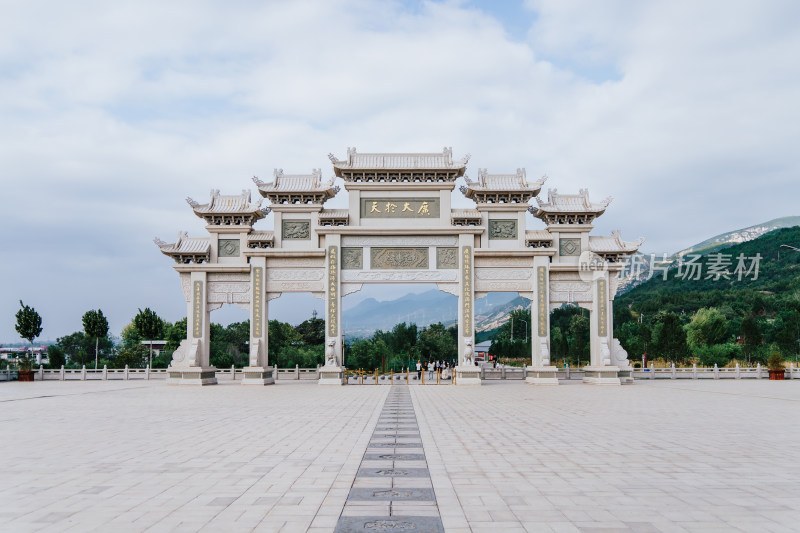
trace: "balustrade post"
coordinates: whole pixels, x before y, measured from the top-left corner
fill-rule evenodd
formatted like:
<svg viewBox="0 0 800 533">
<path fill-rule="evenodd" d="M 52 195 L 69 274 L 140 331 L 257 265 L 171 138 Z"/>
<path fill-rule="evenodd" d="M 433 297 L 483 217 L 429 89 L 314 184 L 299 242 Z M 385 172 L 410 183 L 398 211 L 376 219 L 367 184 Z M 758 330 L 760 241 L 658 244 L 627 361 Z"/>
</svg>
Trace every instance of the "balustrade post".
<svg viewBox="0 0 800 533">
<path fill-rule="evenodd" d="M 566 364 L 566 379 L 569 380 L 570 378 L 570 368 L 569 364 Z"/>
<path fill-rule="evenodd" d="M 650 366 L 650 374 L 649 379 L 655 379 L 655 374 L 654 365 L 651 361 Z"/>
<path fill-rule="evenodd" d="M 65 379 L 65 369 L 64 365 L 61 365 L 60 369 L 60 373 L 59 377 L 60 381 L 64 381 Z"/>
<path fill-rule="evenodd" d="M 82 367 L 81 376 L 81 380 L 84 381 L 86 380 L 86 367 L 84 364 Z"/>
<path fill-rule="evenodd" d="M 735 379 L 740 379 L 741 377 L 741 371 L 739 363 L 737 361 L 735 368 Z"/>
<path fill-rule="evenodd" d="M 41 366 L 40 364 L 38 374 L 39 372 L 39 380 L 42 381 L 44 380 L 44 370 L 42 364 Z"/>
<path fill-rule="evenodd" d="M 296 364 L 295 373 L 295 380 L 299 380 L 299 374 L 300 376 L 299 368 L 299 364 Z"/>
<path fill-rule="evenodd" d="M 757 373 L 756 377 L 757 379 L 761 379 L 761 368 L 760 363 L 757 363 Z"/>
<path fill-rule="evenodd" d="M 676 379 L 676 368 L 674 362 L 671 365 L 671 379 Z"/>
<path fill-rule="evenodd" d="M 697 368 L 697 366 L 695 362 L 693 365 L 692 379 L 698 379 Z"/>
<path fill-rule="evenodd" d="M 794 379 L 794 364 L 792 363 L 790 363 L 789 376 L 790 379 Z"/>
<path fill-rule="evenodd" d="M 148 380 L 150 379 L 150 368 L 149 363 L 146 367 L 145 372 L 145 379 Z"/>
<path fill-rule="evenodd" d="M 102 380 L 107 380 L 108 378 L 107 365 L 104 365 L 102 375 Z"/>
<path fill-rule="evenodd" d="M 127 364 L 126 363 L 124 370 L 124 378 L 123 378 L 126 382 L 129 378 L 129 368 Z"/>
<path fill-rule="evenodd" d="M 231 366 L 231 370 L 232 380 L 236 381 L 235 380 L 235 365 L 233 365 Z"/>
<path fill-rule="evenodd" d="M 719 369 L 717 363 L 714 364 L 713 372 L 714 380 L 719 379 Z"/>
<path fill-rule="evenodd" d="M 7 364 L 6 369 L 6 381 L 10 381 L 10 366 L 11 365 Z M 62 367 L 63 369 L 63 366 Z"/>
<path fill-rule="evenodd" d="M 506 379 L 506 368 L 507 367 L 503 366 L 501 368 L 501 379 Z"/>
</svg>

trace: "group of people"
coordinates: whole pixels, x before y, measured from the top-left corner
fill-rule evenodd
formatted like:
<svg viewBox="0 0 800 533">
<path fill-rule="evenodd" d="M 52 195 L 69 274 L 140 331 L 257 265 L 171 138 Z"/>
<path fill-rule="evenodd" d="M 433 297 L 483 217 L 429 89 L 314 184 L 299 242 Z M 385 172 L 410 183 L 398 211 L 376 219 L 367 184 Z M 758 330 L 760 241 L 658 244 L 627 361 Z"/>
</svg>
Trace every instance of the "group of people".
<svg viewBox="0 0 800 533">
<path fill-rule="evenodd" d="M 437 373 L 441 372 L 442 379 L 449 379 L 451 375 L 452 369 L 455 365 L 455 361 L 445 361 L 441 360 L 433 361 L 424 361 L 418 360 L 416 364 L 417 377 L 418 381 L 422 379 L 422 372 L 427 372 L 427 381 L 432 382 L 436 377 Z"/>
</svg>

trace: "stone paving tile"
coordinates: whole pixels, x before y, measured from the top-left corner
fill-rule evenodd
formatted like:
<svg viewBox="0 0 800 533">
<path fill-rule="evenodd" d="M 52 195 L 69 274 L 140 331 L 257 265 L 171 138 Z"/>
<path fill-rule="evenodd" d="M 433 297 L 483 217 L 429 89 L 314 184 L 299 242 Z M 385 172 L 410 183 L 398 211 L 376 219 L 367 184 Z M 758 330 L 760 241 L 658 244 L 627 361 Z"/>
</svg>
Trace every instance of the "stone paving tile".
<svg viewBox="0 0 800 533">
<path fill-rule="evenodd" d="M 407 387 L 408 400 L 396 401 L 391 387 L 321 387 L 313 383 L 283 383 L 270 387 L 246 387 L 230 382 L 207 388 L 168 387 L 162 382 L 48 382 L 0 384 L 0 452 L 5 460 L 0 482 L 0 531 L 22 532 L 107 531 L 332 531 L 341 517 L 437 518 L 445 531 L 556 531 L 705 532 L 718 531 L 797 532 L 800 513 L 800 485 L 791 464 L 800 438 L 800 382 L 732 381 L 637 382 L 634 386 L 611 388 L 580 386 L 540 388 L 513 382 L 490 382 L 481 387 Z M 433 501 L 348 501 L 352 489 L 403 491 L 422 488 L 433 493 Z M 356 477 L 361 469 L 402 469 L 428 468 L 429 477 Z M 389 523 L 372 523 L 370 527 L 389 527 Z"/>
</svg>

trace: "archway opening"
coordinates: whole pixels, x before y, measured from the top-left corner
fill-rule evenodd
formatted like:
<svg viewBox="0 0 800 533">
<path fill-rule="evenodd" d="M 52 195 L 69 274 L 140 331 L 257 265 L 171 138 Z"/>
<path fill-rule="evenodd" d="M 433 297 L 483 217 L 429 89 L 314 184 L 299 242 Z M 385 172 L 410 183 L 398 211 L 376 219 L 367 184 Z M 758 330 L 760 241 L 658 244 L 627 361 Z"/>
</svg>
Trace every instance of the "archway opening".
<svg viewBox="0 0 800 533">
<path fill-rule="evenodd" d="M 248 366 L 249 358 L 250 320 L 248 310 L 242 308 L 235 304 L 224 304 L 219 309 L 213 310 L 210 314 L 210 328 L 209 361 L 211 365 L 219 369 L 241 368 Z"/>
<path fill-rule="evenodd" d="M 574 304 L 565 304 L 560 307 L 552 310 L 550 314 L 551 352 L 551 363 L 564 368 L 568 364 L 573 368 L 580 368 L 590 363 L 590 312 Z"/>
<path fill-rule="evenodd" d="M 484 296 L 475 300 L 475 343 L 475 359 L 480 363 L 501 363 L 513 366 L 526 366 L 531 364 L 531 316 L 530 311 L 531 301 L 515 292 L 489 292 Z"/>
<path fill-rule="evenodd" d="M 315 368 L 324 363 L 325 337 L 324 302 L 309 293 L 283 293 L 281 296 L 268 302 L 268 353 L 269 365 L 276 365 L 280 368 Z"/>
<path fill-rule="evenodd" d="M 457 356 L 458 300 L 456 296 L 440 291 L 434 284 L 364 284 L 361 291 L 342 297 L 342 329 L 344 341 L 343 359 L 346 368 L 373 372 L 377 369 L 380 374 L 399 372 L 409 369 L 415 372 L 417 362 L 447 362 L 455 365 Z"/>
</svg>

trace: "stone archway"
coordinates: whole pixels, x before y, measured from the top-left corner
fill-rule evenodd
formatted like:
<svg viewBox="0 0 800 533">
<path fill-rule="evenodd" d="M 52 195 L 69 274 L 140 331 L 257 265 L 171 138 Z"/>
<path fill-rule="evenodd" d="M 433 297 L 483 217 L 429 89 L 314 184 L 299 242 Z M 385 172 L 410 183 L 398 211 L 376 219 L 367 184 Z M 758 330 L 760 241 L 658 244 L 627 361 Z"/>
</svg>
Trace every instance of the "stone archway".
<svg viewBox="0 0 800 533">
<path fill-rule="evenodd" d="M 465 177 L 468 158 L 453 160 L 450 148 L 440 153 L 392 154 L 361 154 L 350 148 L 342 161 L 329 154 L 335 175 L 345 181 L 348 209 L 324 209 L 323 204 L 339 192 L 332 179 L 324 182 L 319 168 L 306 175 L 289 175 L 277 169 L 270 184 L 254 178 L 260 193 L 271 202 L 266 209 L 251 201 L 248 191 L 230 197 L 213 190 L 207 205 L 187 199 L 196 214 L 207 221 L 208 238 L 190 238 L 183 232 L 174 244 L 155 239 L 162 252 L 176 260 L 188 305 L 188 336 L 175 355 L 169 371 L 171 383 L 214 383 L 208 360 L 208 314 L 215 304 L 236 303 L 249 308 L 251 317 L 250 360 L 243 383 L 272 384 L 267 349 L 268 299 L 284 292 L 309 292 L 325 300 L 326 360 L 319 383 L 343 383 L 341 297 L 360 288 L 364 283 L 385 282 L 435 283 L 439 289 L 458 296 L 458 384 L 480 384 L 479 373 L 473 365 L 475 295 L 493 291 L 512 291 L 532 300 L 532 350 L 527 382 L 534 384 L 557 384 L 555 367 L 550 364 L 549 313 L 551 306 L 571 302 L 590 306 L 592 314 L 592 356 L 586 383 L 619 383 L 629 378 L 627 356 L 613 337 L 611 308 L 623 257 L 635 252 L 642 241 L 624 242 L 617 231 L 610 236 L 590 236 L 592 220 L 603 213 L 610 202 L 591 203 L 586 190 L 567 196 L 550 189 L 546 203 L 537 196 L 546 178 L 529 183 L 522 168 L 511 174 L 489 174 L 481 168 L 475 181 Z M 474 209 L 452 209 L 450 196 L 459 177 L 467 178 L 461 192 L 476 204 Z M 582 272 L 585 252 L 604 266 L 588 278 Z M 271 211 L 274 215 L 274 231 L 254 230 L 253 225 Z M 526 212 L 545 222 L 545 229 L 527 230 Z M 539 207 L 528 205 L 535 197 Z"/>
</svg>

